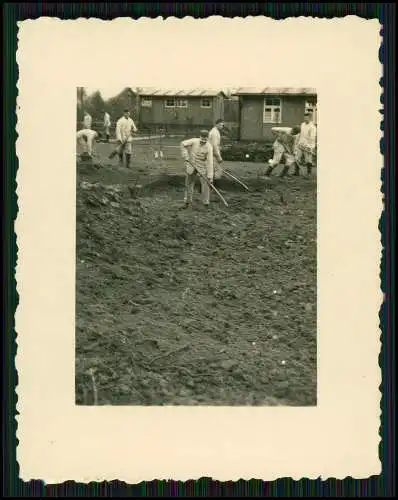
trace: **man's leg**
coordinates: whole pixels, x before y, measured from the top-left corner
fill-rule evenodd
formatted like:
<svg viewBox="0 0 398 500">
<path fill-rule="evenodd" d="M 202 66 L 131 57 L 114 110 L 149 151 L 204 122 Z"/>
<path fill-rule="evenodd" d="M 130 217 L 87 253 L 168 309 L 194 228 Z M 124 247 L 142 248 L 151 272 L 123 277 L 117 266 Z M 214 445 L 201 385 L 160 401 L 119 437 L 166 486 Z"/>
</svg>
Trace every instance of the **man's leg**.
<svg viewBox="0 0 398 500">
<path fill-rule="evenodd" d="M 274 155 L 272 159 L 269 163 L 269 167 L 267 169 L 265 173 L 266 176 L 268 176 L 272 173 L 276 166 L 280 164 L 282 160 L 283 154 L 279 149 L 280 148 L 276 148 L 275 150 L 274 148 Z"/>
<path fill-rule="evenodd" d="M 217 182 L 221 179 L 222 175 L 222 169 L 220 163 L 216 160 L 218 159 L 214 159 L 213 163 L 214 167 L 214 179 L 213 181 L 215 185 L 220 184 Z"/>
<path fill-rule="evenodd" d="M 209 206 L 210 200 L 210 189 L 208 184 L 204 178 L 202 177 L 200 178 L 201 186 L 201 194 L 202 202 L 205 206 Z"/>
<path fill-rule="evenodd" d="M 123 165 L 124 153 L 125 145 L 123 144 L 121 144 L 118 149 L 118 153 L 119 161 L 120 165 Z"/>
<path fill-rule="evenodd" d="M 265 176 L 267 176 L 267 177 L 271 175 L 275 167 L 275 165 L 269 164 L 269 165 L 265 172 Z"/>
<path fill-rule="evenodd" d="M 126 165 L 129 169 L 130 166 L 132 154 L 132 142 L 127 142 L 125 146 Z"/>
<path fill-rule="evenodd" d="M 282 158 L 283 169 L 280 175 L 280 177 L 285 177 L 287 174 L 289 170 L 289 164 L 286 158 L 286 157 L 285 153 Z"/>
<path fill-rule="evenodd" d="M 185 206 L 187 206 L 192 203 L 193 199 L 194 187 L 196 174 L 195 173 L 191 174 L 191 175 L 187 173 L 185 179 L 185 187 L 184 200 Z"/>
<path fill-rule="evenodd" d="M 312 165 L 313 167 L 312 160 L 312 155 L 310 152 L 306 152 L 304 156 L 305 156 L 305 159 L 307 171 L 307 176 L 311 176 L 312 170 Z"/>
</svg>

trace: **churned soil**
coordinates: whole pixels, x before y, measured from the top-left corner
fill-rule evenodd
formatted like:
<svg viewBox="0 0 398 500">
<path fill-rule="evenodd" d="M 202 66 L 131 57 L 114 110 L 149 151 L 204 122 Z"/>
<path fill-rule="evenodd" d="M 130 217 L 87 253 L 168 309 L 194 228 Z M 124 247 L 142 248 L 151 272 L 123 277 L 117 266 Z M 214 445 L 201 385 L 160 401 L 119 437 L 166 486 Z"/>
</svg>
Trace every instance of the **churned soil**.
<svg viewBox="0 0 398 500">
<path fill-rule="evenodd" d="M 209 210 L 202 207 L 197 193 L 194 207 L 181 211 L 184 179 L 179 165 L 169 162 L 170 172 L 148 170 L 147 162 L 136 160 L 130 170 L 112 165 L 92 166 L 77 163 L 76 343 L 76 403 L 80 405 L 316 405 L 317 352 L 316 327 L 316 180 L 303 178 L 265 179 L 241 165 L 230 164 L 230 169 L 250 186 L 250 192 L 224 179 L 220 186 L 230 207 L 225 207 L 213 193 Z"/>
</svg>

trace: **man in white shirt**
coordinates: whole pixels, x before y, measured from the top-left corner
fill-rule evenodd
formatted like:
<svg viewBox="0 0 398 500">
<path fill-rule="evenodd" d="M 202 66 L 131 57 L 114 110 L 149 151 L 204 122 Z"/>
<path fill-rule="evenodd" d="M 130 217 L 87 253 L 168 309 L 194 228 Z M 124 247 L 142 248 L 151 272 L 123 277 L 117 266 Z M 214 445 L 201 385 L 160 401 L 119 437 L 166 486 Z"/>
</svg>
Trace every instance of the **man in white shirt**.
<svg viewBox="0 0 398 500">
<path fill-rule="evenodd" d="M 123 117 L 118 120 L 116 124 L 116 132 L 117 146 L 116 150 L 112 152 L 109 156 L 109 158 L 113 158 L 117 153 L 119 156 L 120 164 L 123 164 L 123 156 L 125 153 L 126 161 L 126 165 L 129 167 L 131 161 L 132 149 L 132 139 L 133 141 L 132 133 L 137 133 L 137 128 L 134 122 L 130 116 L 130 111 L 125 108 Z"/>
<path fill-rule="evenodd" d="M 315 162 L 316 142 L 317 130 L 315 125 L 312 120 L 312 113 L 305 113 L 304 117 L 304 121 L 301 125 L 297 145 L 297 160 L 300 164 L 304 164 L 307 168 L 307 174 L 310 175 Z"/>
<path fill-rule="evenodd" d="M 84 113 L 83 125 L 84 129 L 91 129 L 92 123 L 92 118 L 90 114 L 86 111 Z"/>
<path fill-rule="evenodd" d="M 210 202 L 210 189 L 208 183 L 205 178 L 212 183 L 214 175 L 213 152 L 213 148 L 208 140 L 210 134 L 205 130 L 201 130 L 199 138 L 188 139 L 181 142 L 181 153 L 182 157 L 185 161 L 186 173 L 184 203 L 185 208 L 189 206 L 193 200 L 193 196 L 195 181 L 197 177 L 197 170 L 202 175 L 200 177 L 202 201 L 205 207 L 208 207 Z"/>
<path fill-rule="evenodd" d="M 93 147 L 95 143 L 100 137 L 99 133 L 91 129 L 83 129 L 78 131 L 76 135 L 77 139 L 82 148 L 81 159 L 91 159 L 93 156 L 94 150 L 93 152 Z"/>
<path fill-rule="evenodd" d="M 265 174 L 268 178 L 277 166 L 283 163 L 284 165 L 283 169 L 280 175 L 282 177 L 286 176 L 291 166 L 295 165 L 294 156 L 294 139 L 292 136 L 292 129 L 289 127 L 274 127 L 271 132 L 275 138 L 273 145 L 273 158 L 268 161 L 268 167 Z"/>
<path fill-rule="evenodd" d="M 105 110 L 104 113 L 104 131 L 106 139 L 106 142 L 109 142 L 110 135 L 110 131 L 111 121 L 109 113 L 108 114 Z"/>
<path fill-rule="evenodd" d="M 224 127 L 224 122 L 222 119 L 218 119 L 214 127 L 210 130 L 209 137 L 209 142 L 213 148 L 214 175 L 214 179 L 216 180 L 220 179 L 222 175 L 222 171 L 221 164 L 223 162 L 221 154 L 221 136 L 220 132 Z"/>
</svg>

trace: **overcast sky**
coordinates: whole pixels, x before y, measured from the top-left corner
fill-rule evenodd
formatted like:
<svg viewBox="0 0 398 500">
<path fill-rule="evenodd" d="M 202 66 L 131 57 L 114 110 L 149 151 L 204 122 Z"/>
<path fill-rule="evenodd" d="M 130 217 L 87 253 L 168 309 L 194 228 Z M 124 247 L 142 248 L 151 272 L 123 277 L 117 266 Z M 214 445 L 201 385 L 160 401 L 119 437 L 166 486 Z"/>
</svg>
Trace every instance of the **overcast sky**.
<svg viewBox="0 0 398 500">
<path fill-rule="evenodd" d="M 101 92 L 102 97 L 106 100 L 119 94 L 126 86 L 120 86 L 114 87 L 109 87 L 96 88 L 90 87 L 85 87 L 87 94 L 89 95 L 98 90 Z"/>
</svg>

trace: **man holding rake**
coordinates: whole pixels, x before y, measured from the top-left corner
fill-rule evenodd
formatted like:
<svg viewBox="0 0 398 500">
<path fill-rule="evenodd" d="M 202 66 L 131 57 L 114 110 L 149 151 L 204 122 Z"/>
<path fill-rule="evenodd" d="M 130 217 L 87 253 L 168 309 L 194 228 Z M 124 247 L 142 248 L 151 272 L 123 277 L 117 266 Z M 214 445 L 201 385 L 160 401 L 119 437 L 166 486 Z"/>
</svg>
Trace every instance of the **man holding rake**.
<svg viewBox="0 0 398 500">
<path fill-rule="evenodd" d="M 123 163 L 123 158 L 125 153 L 126 161 L 126 166 L 129 167 L 130 166 L 132 151 L 132 140 L 133 142 L 132 133 L 137 133 L 137 128 L 134 122 L 130 116 L 130 111 L 125 108 L 123 117 L 118 120 L 116 124 L 116 131 L 117 147 L 109 156 L 110 160 L 117 154 L 118 154 L 121 166 Z"/>
<path fill-rule="evenodd" d="M 202 202 L 205 207 L 208 207 L 210 203 L 210 191 L 209 184 L 212 184 L 214 175 L 213 154 L 213 148 L 209 142 L 209 133 L 205 130 L 201 130 L 199 138 L 188 139 L 181 142 L 181 153 L 182 157 L 185 162 L 186 172 L 184 204 L 185 209 L 192 203 L 193 199 L 194 187 L 197 176 L 200 177 Z"/>
</svg>

